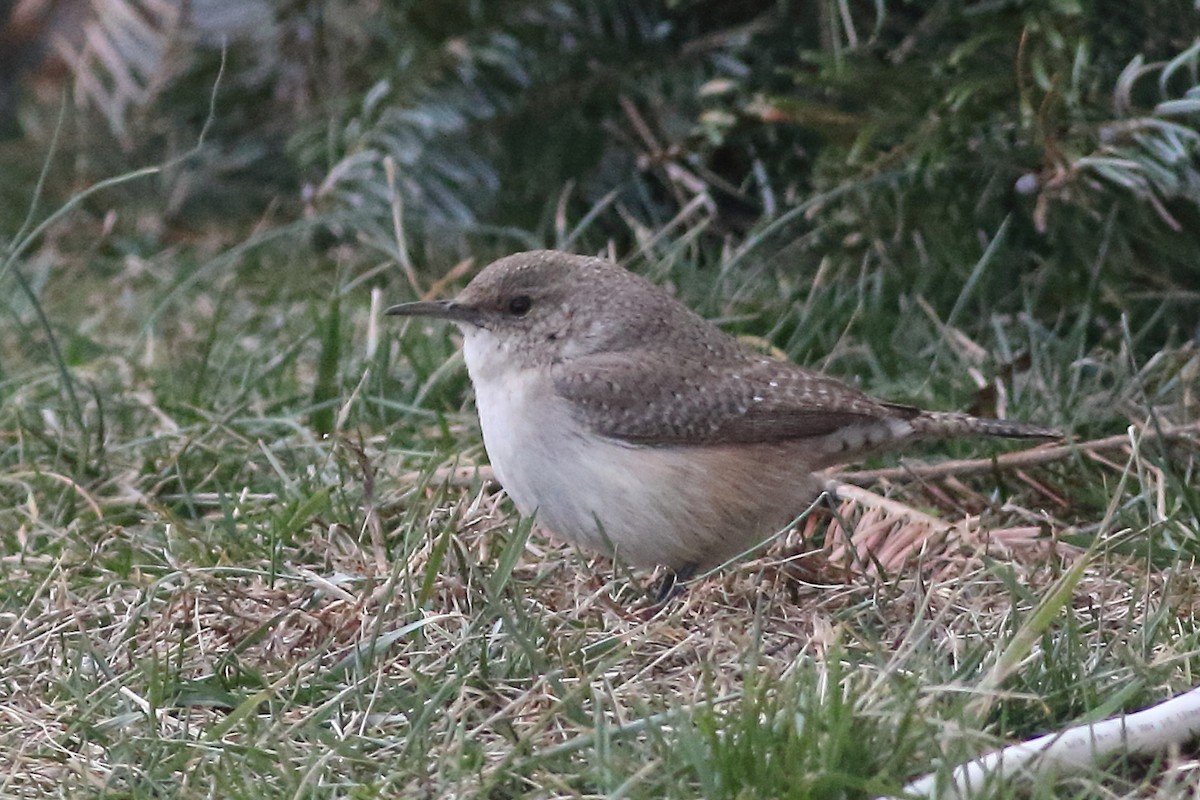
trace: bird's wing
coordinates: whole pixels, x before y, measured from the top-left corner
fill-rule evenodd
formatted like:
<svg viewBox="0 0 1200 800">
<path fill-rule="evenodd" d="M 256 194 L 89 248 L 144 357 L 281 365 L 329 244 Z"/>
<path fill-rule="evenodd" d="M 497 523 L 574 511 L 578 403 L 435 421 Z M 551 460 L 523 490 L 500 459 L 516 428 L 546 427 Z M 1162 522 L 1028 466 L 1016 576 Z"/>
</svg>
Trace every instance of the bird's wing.
<svg viewBox="0 0 1200 800">
<path fill-rule="evenodd" d="M 649 371 L 644 360 L 622 353 L 605 353 L 563 362 L 554 366 L 554 390 L 569 402 L 578 419 L 597 433 L 631 443 L 649 445 L 755 443 L 824 436 L 851 425 L 889 418 L 910 419 L 919 415 L 919 409 L 880 402 L 837 381 L 789 363 L 765 358 L 713 363 L 682 361 L 669 362 Z"/>
</svg>

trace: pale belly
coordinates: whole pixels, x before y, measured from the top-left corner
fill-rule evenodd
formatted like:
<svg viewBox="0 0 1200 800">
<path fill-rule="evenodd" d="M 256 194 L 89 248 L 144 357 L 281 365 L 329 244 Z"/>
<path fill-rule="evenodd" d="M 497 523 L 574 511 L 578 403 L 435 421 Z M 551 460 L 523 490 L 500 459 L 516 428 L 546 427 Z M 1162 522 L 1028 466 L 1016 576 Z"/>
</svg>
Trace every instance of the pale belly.
<svg viewBox="0 0 1200 800">
<path fill-rule="evenodd" d="M 819 492 L 821 487 L 794 449 L 776 446 L 749 448 L 631 446 L 591 434 L 574 419 L 543 373 L 528 370 L 489 375 L 487 370 L 472 369 L 485 447 L 497 476 L 522 514 L 535 516 L 537 523 L 563 538 L 637 566 L 666 565 L 676 569 L 712 567 L 758 543 L 794 518 Z"/>
</svg>

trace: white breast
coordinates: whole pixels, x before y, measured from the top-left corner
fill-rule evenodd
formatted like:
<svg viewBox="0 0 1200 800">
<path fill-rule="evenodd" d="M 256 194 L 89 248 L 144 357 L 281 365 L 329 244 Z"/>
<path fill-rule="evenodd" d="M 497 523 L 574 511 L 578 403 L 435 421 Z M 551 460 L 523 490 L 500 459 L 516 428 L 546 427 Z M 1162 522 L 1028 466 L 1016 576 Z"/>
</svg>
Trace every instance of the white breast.
<svg viewBox="0 0 1200 800">
<path fill-rule="evenodd" d="M 560 537 L 639 566 L 708 567 L 739 553 L 790 521 L 820 491 L 812 476 L 809 454 L 793 447 L 641 447 L 595 435 L 572 416 L 567 402 L 555 393 L 548 370 L 517 367 L 504 351 L 504 344 L 485 330 L 467 329 L 463 354 L 474 385 L 485 446 L 497 477 L 523 515 L 536 515 L 537 522 Z"/>
<path fill-rule="evenodd" d="M 566 402 L 555 393 L 547 370 L 510 368 L 501 342 L 486 331 L 468 331 L 463 352 L 474 386 L 484 443 L 497 477 L 523 515 L 535 515 L 539 524 L 563 538 L 615 556 L 628 563 L 647 566 L 665 564 L 680 567 L 702 560 L 696 555 L 710 550 L 711 530 L 696 515 L 715 500 L 705 490 L 715 476 L 680 450 L 632 446 L 594 435 L 574 419 Z"/>
</svg>

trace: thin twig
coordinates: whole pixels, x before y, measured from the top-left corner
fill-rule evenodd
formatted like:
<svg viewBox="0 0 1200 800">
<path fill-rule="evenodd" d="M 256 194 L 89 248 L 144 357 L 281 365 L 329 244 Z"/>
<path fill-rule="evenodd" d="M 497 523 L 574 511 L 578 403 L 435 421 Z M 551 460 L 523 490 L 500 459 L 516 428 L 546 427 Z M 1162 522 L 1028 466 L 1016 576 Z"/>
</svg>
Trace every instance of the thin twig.
<svg viewBox="0 0 1200 800">
<path fill-rule="evenodd" d="M 911 522 L 917 522 L 929 526 L 933 531 L 946 533 L 953 527 L 949 523 L 895 500 L 881 496 L 853 485 L 831 481 L 826 484 L 826 489 L 842 500 L 850 500 L 867 507 L 880 509 L 892 517 L 899 517 Z"/>
<path fill-rule="evenodd" d="M 1129 434 L 1120 434 L 1089 441 L 1056 445 L 1043 445 L 1030 449 L 999 455 L 994 458 L 951 460 L 935 464 L 906 466 L 873 470 L 855 471 L 835 474 L 839 480 L 860 485 L 886 480 L 921 479 L 932 480 L 953 476 L 987 474 L 999 469 L 1009 470 L 1045 464 L 1063 460 L 1081 452 L 1113 450 L 1129 446 Z M 1160 439 L 1169 441 L 1190 440 L 1191 436 L 1200 434 L 1200 421 L 1156 432 L 1147 428 L 1142 434 L 1142 440 Z"/>
</svg>

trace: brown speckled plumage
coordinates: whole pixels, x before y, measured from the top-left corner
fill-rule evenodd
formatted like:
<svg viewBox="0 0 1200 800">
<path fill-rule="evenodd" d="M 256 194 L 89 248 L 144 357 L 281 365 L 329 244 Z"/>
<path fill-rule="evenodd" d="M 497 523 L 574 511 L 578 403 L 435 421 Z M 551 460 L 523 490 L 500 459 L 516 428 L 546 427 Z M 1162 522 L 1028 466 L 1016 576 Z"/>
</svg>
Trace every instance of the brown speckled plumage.
<svg viewBox="0 0 1200 800">
<path fill-rule="evenodd" d="M 819 486 L 811 471 L 916 439 L 974 435 L 1043 438 L 1057 435 L 1052 429 L 1024 423 L 979 419 L 964 414 L 933 412 L 877 400 L 838 381 L 787 362 L 767 358 L 729 336 L 648 281 L 604 260 L 548 251 L 513 254 L 486 267 L 454 301 L 408 304 L 388 312 L 453 319 L 464 330 L 466 360 L 475 386 L 486 445 L 498 475 L 524 514 L 537 512 L 539 520 L 566 538 L 611 551 L 638 564 L 665 563 L 676 568 L 710 565 L 743 549 L 787 522 L 812 499 Z"/>
</svg>

